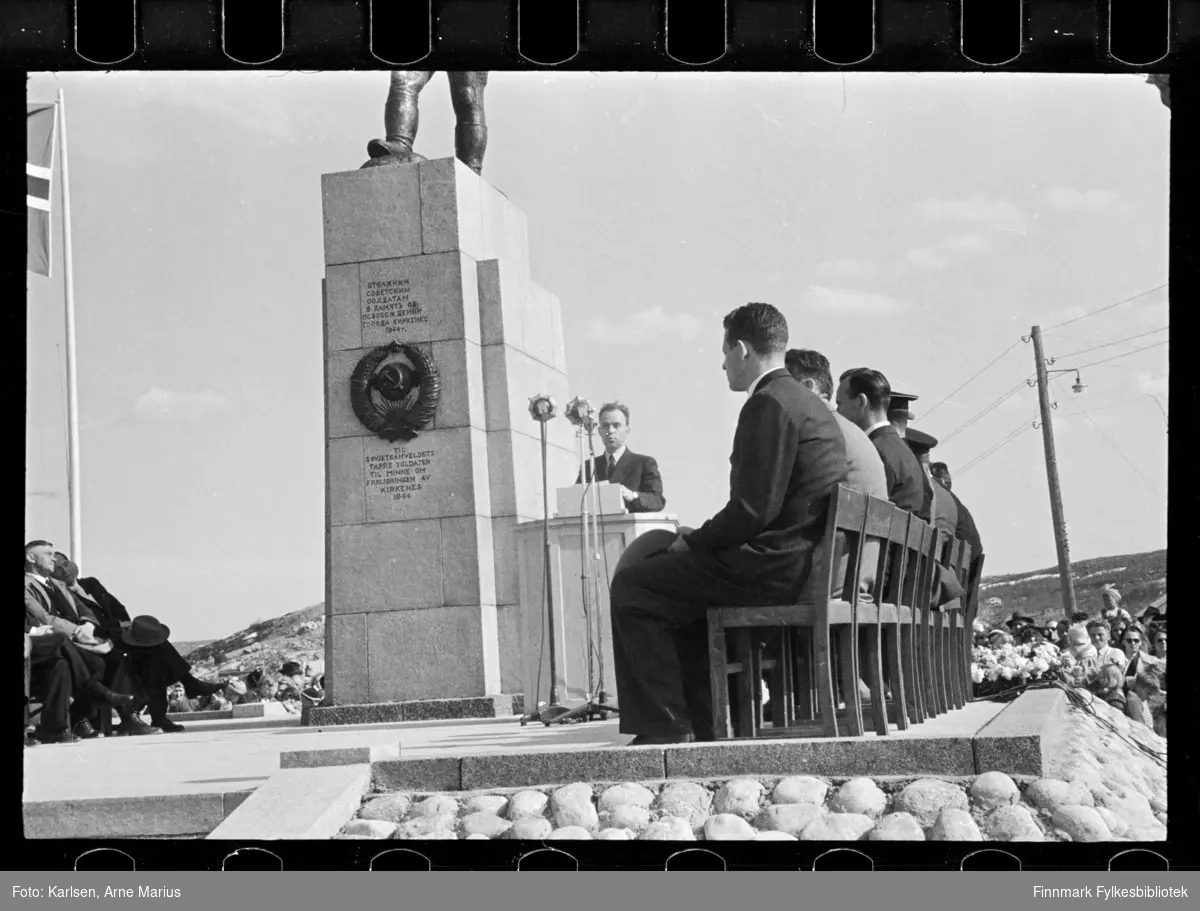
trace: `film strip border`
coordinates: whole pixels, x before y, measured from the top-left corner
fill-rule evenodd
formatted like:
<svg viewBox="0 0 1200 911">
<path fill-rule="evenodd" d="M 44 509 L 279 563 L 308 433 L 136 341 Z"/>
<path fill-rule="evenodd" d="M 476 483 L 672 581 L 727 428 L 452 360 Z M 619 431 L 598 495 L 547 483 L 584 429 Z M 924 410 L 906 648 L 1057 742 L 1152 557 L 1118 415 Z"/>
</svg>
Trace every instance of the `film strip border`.
<svg viewBox="0 0 1200 911">
<path fill-rule="evenodd" d="M 153 872 L 178 870 L 243 871 L 359 870 L 368 871 L 566 871 L 613 870 L 734 872 L 739 871 L 836 871 L 859 872 L 915 870 L 1002 871 L 1008 872 L 1065 869 L 1099 872 L 1150 873 L 1196 867 L 1170 862 L 1162 845 L 1110 844 L 907 843 L 707 842 L 694 845 L 644 840 L 547 843 L 443 841 L 421 842 L 353 841 L 232 843 L 224 841 L 181 841 L 163 839 L 115 842 L 26 842 L 26 858 L 14 860 L 16 869 Z"/>
<path fill-rule="evenodd" d="M 253 67 L 305 69 L 374 69 L 417 65 L 431 69 L 621 69 L 816 70 L 852 67 L 863 70 L 909 69 L 1130 72 L 1196 58 L 1200 40 L 1200 6 L 1188 0 L 405 0 L 26 0 L 6 5 L 0 48 L 8 65 L 36 70 L 118 67 L 125 69 L 197 69 Z"/>
<path fill-rule="evenodd" d="M 0 45 L 5 66 L 27 69 L 376 69 L 417 64 L 435 68 L 607 70 L 916 70 L 1145 73 L 1173 71 L 1200 58 L 1200 3 L 1185 0 L 707 0 L 239 0 L 30 0 L 5 6 Z M 596 870 L 1029 870 L 1162 871 L 1181 863 L 1174 837 L 1165 845 L 1074 844 L 864 843 L 852 846 L 811 843 L 710 843 L 693 847 L 644 841 L 531 845 L 514 842 L 431 842 L 397 846 L 363 842 L 271 843 L 82 840 L 24 842 L 11 861 L 19 868 L 51 870 Z"/>
</svg>

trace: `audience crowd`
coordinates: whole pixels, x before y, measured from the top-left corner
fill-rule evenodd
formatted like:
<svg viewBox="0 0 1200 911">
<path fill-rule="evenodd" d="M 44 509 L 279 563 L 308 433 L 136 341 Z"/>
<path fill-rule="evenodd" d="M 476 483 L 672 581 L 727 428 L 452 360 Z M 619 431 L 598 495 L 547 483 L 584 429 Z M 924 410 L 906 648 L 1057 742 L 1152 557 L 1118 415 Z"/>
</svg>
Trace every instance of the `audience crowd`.
<svg viewBox="0 0 1200 911">
<path fill-rule="evenodd" d="M 1045 646 L 1038 654 L 1047 654 L 1050 649 L 1058 656 L 1057 673 L 1063 682 L 1089 691 L 1129 717 L 1166 736 L 1166 655 L 1167 633 L 1166 618 L 1157 607 L 1150 606 L 1136 619 L 1120 606 L 1121 597 L 1113 583 L 1107 583 L 1101 593 L 1102 607 L 1095 618 L 1084 611 L 1075 613 L 1069 623 L 1064 620 L 1038 627 L 1034 619 L 1017 612 L 1005 623 L 1006 629 L 996 628 L 989 630 L 978 621 L 974 629 L 975 646 L 999 653 L 1012 646 L 1025 647 L 1026 652 Z M 977 695 L 985 695 L 996 689 L 996 681 L 976 680 Z M 1008 681 L 1006 685 L 1018 685 L 1020 681 Z"/>
</svg>

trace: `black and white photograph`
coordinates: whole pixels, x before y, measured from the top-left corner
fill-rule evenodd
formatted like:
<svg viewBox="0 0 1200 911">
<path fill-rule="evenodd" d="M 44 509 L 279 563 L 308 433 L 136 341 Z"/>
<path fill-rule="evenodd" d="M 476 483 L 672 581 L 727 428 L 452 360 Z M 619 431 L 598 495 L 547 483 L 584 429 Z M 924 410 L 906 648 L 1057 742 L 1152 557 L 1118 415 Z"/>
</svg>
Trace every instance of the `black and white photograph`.
<svg viewBox="0 0 1200 911">
<path fill-rule="evenodd" d="M 570 850 L 581 840 L 1159 843 L 1167 841 L 1166 600 L 1171 86 L 1162 76 L 1008 72 L 96 71 L 28 75 L 23 826 L 26 839 L 503 840 Z"/>
</svg>

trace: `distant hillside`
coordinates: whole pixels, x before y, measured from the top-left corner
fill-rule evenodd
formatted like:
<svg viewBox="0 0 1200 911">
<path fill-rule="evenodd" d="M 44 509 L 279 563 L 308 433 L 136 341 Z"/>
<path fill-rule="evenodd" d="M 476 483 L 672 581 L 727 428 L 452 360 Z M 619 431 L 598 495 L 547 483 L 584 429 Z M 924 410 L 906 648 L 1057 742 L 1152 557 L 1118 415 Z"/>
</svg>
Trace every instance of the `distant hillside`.
<svg viewBox="0 0 1200 911">
<path fill-rule="evenodd" d="M 1073 563 L 1072 568 L 1077 609 L 1096 616 L 1102 607 L 1100 592 L 1105 583 L 1112 581 L 1122 596 L 1122 607 L 1135 616 L 1166 592 L 1167 560 L 1166 549 L 1146 553 L 1111 556 Z M 989 625 L 1003 624 L 1017 609 L 1039 622 L 1064 619 L 1061 588 L 1057 565 L 1036 571 L 983 578 L 979 601 L 979 616 Z M 1000 606 L 986 604 L 992 598 L 1000 598 Z"/>
<path fill-rule="evenodd" d="M 321 672 L 324 664 L 324 604 L 320 603 L 272 619 L 260 621 L 226 638 L 208 641 L 186 654 L 201 679 L 216 676 L 242 676 L 260 667 L 270 675 L 275 675 L 285 661 L 294 661 L 309 666 L 311 674 Z"/>
<path fill-rule="evenodd" d="M 181 641 L 173 643 L 182 656 L 186 656 L 190 654 L 194 651 L 211 642 L 216 641 L 211 639 L 200 639 L 202 640 Z"/>
</svg>

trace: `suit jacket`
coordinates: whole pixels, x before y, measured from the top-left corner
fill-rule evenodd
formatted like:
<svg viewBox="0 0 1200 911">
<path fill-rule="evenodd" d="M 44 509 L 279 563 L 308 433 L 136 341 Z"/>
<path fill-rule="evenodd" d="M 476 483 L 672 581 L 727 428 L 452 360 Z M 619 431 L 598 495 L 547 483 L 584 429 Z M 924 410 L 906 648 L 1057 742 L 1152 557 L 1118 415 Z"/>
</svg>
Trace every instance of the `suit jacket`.
<svg viewBox="0 0 1200 911">
<path fill-rule="evenodd" d="M 936 482 L 931 482 L 932 491 L 934 498 L 933 517 L 935 526 L 950 535 L 957 537 L 958 517 L 958 510 L 954 499 L 948 491 Z M 972 560 L 977 555 L 972 544 Z"/>
<path fill-rule="evenodd" d="M 848 476 L 844 436 L 827 404 L 782 368 L 766 374 L 740 411 L 731 457 L 730 494 L 727 505 L 699 528 L 682 536 L 691 549 L 710 556 L 720 571 L 786 598 L 794 597 L 811 572 L 814 548 L 822 537 L 831 493 Z"/>
<path fill-rule="evenodd" d="M 595 458 L 587 467 L 588 481 L 594 476 L 596 480 L 622 485 L 638 494 L 638 498 L 625 504 L 629 512 L 660 512 L 665 506 L 661 476 L 655 458 L 634 453 L 627 448 L 616 463 L 612 476 L 608 476 L 607 463 L 607 454 Z M 576 484 L 583 484 L 583 478 L 577 474 Z"/>
<path fill-rule="evenodd" d="M 957 509 L 957 523 L 955 533 L 956 537 L 967 542 L 971 547 L 972 559 L 980 555 L 983 551 L 980 537 L 971 514 L 961 501 L 951 490 L 949 492 Z"/>
<path fill-rule="evenodd" d="M 80 605 L 67 587 L 57 579 L 49 578 L 44 586 L 35 576 L 25 573 L 25 595 L 26 629 L 35 626 L 49 626 L 71 638 L 77 628 L 85 622 L 90 622 L 98 631 L 101 627 L 100 621 L 86 606 Z"/>
<path fill-rule="evenodd" d="M 869 436 L 883 462 L 888 485 L 888 498 L 893 504 L 916 514 L 926 520 L 930 519 L 933 491 L 925 486 L 927 480 L 918 460 L 893 426 L 888 425 L 872 431 Z"/>
<path fill-rule="evenodd" d="M 130 622 L 131 618 L 126 608 L 94 577 L 80 578 L 77 583 L 91 598 L 93 603 L 89 605 L 108 630 L 119 631 L 122 622 Z"/>
<path fill-rule="evenodd" d="M 842 431 L 847 452 L 848 467 L 846 485 L 852 489 L 882 499 L 888 499 L 888 485 L 886 473 L 880 456 L 869 438 L 858 426 L 838 413 L 833 412 L 836 421 Z"/>
</svg>

